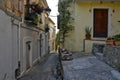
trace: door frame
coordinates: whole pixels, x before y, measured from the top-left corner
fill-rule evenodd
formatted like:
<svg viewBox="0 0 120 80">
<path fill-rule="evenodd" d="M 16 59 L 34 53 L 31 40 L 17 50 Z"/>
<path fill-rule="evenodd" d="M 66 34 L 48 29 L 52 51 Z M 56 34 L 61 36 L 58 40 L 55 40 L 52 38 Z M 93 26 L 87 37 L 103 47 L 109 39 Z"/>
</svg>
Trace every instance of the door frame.
<svg viewBox="0 0 120 80">
<path fill-rule="evenodd" d="M 92 28 L 93 26 L 92 33 L 92 37 L 91 35 L 92 39 L 102 40 L 106 40 L 106 38 L 97 38 L 93 37 L 94 31 L 94 9 L 108 9 L 108 31 L 107 36 L 111 35 L 110 34 L 111 22 L 111 17 L 110 8 L 106 7 L 93 7 L 92 10 Z"/>
<path fill-rule="evenodd" d="M 30 59 L 31 47 L 31 41 L 27 41 L 26 44 L 26 69 L 27 71 L 30 67 Z M 28 46 L 29 44 L 30 49 L 29 51 Z"/>
<path fill-rule="evenodd" d="M 24 73 L 27 69 L 26 68 L 26 42 L 30 42 L 29 41 L 31 42 L 30 45 L 31 46 L 29 58 L 30 63 L 30 67 L 32 67 L 32 58 L 33 46 L 31 45 L 33 45 L 32 41 L 32 37 L 26 36 L 28 37 L 24 37 L 23 40 L 23 66 L 22 66 Z"/>
</svg>

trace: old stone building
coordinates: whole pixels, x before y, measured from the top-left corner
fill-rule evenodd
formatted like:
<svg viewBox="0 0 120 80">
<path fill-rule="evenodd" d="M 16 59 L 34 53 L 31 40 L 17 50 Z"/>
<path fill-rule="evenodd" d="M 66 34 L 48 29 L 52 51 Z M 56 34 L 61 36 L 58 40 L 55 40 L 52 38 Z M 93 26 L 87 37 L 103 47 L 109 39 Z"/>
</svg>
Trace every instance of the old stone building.
<svg viewBox="0 0 120 80">
<path fill-rule="evenodd" d="M 40 59 L 50 52 L 48 52 L 49 47 L 48 32 L 48 31 L 45 30 L 49 28 L 48 23 L 46 20 L 49 19 L 49 12 L 52 10 L 50 10 L 46 1 L 47 0 L 4 0 L 0 0 L 0 38 L 1 36 L 0 45 L 0 67 L 0 80 L 14 80 L 19 77 L 21 76 L 35 64 L 37 60 L 42 60 Z"/>
</svg>

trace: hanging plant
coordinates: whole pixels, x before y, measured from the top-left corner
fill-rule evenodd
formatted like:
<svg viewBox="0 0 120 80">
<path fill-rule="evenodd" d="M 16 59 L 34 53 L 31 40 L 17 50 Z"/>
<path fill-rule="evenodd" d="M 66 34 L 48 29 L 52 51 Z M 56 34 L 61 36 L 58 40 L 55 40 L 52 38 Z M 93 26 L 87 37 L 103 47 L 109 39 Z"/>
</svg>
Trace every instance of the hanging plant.
<svg viewBox="0 0 120 80">
<path fill-rule="evenodd" d="M 38 4 L 33 3 L 32 5 L 31 3 L 31 9 L 35 11 L 36 13 L 41 14 L 43 11 L 43 7 L 42 7 Z"/>
<path fill-rule="evenodd" d="M 25 7 L 25 8 L 29 9 L 27 11 L 31 10 L 30 11 L 30 12 L 34 12 L 38 14 L 41 14 L 43 11 L 44 10 L 43 7 L 38 4 L 34 3 L 30 4 L 26 4 Z"/>
</svg>

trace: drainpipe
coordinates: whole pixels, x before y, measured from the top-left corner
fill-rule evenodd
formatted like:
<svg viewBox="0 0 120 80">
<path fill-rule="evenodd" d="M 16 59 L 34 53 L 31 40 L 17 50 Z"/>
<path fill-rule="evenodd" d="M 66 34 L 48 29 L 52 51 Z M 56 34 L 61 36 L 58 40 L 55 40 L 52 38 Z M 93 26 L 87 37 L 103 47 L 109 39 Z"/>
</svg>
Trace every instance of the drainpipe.
<svg viewBox="0 0 120 80">
<path fill-rule="evenodd" d="M 18 48 L 19 52 L 18 58 L 20 62 L 20 52 L 21 54 L 20 48 L 21 44 L 20 46 L 20 40 L 21 36 L 20 38 L 21 34 L 20 35 L 21 31 L 21 26 L 22 22 L 19 22 L 18 31 L 18 41 L 19 49 Z"/>
<path fill-rule="evenodd" d="M 24 20 L 23 14 L 22 16 L 22 20 L 23 21 L 19 22 L 18 31 L 18 40 L 19 50 L 18 48 L 19 52 L 18 59 L 19 67 L 18 65 L 19 69 L 21 67 L 20 65 L 21 63 L 20 62 L 21 58 L 20 60 L 21 50 L 21 41 L 20 43 L 21 35 L 21 25 L 23 24 Z M 21 76 L 21 73 L 20 74 Z"/>
<path fill-rule="evenodd" d="M 16 25 L 18 28 L 18 67 L 15 71 L 15 77 L 16 79 L 21 76 L 20 69 L 20 53 L 21 53 L 20 49 L 21 43 L 20 45 L 20 40 L 21 36 L 20 38 L 21 34 L 20 36 L 21 30 L 21 26 L 23 22 L 23 18 L 22 19 L 21 23 L 20 21 L 19 24 L 14 23 L 14 18 L 11 17 L 11 21 L 12 25 Z M 13 17 L 14 17 L 14 16 L 13 15 Z"/>
</svg>

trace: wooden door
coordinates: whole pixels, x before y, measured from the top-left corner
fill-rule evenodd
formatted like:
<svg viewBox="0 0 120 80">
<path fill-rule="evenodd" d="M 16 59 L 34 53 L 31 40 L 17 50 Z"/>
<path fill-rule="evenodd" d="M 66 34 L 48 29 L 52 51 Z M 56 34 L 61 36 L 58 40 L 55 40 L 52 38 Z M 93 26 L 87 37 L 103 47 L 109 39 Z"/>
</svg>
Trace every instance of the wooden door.
<svg viewBox="0 0 120 80">
<path fill-rule="evenodd" d="M 108 34 L 108 9 L 94 9 L 94 30 L 93 37 L 99 38 L 103 38 L 101 37 L 106 38 Z"/>
<path fill-rule="evenodd" d="M 30 42 L 26 42 L 26 69 L 27 71 L 30 67 L 30 48 L 31 50 Z"/>
</svg>

